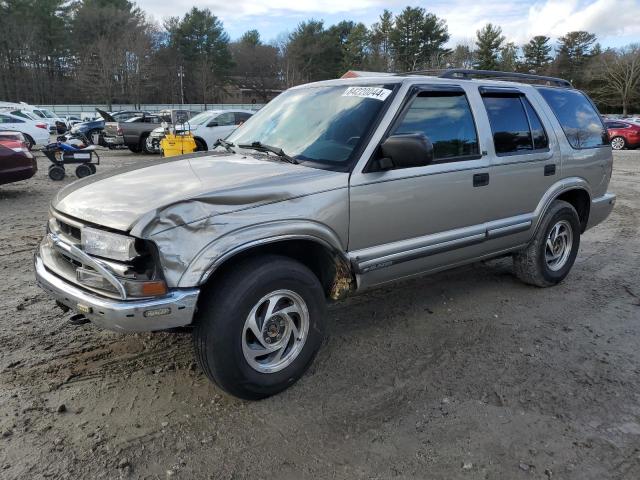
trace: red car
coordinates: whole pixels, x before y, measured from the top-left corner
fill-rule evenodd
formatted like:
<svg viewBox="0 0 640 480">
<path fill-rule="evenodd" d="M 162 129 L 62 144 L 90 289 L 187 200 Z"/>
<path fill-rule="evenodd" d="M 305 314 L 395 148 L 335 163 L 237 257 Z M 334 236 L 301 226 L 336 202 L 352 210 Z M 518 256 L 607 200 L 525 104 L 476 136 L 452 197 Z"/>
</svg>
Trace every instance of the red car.
<svg viewBox="0 0 640 480">
<path fill-rule="evenodd" d="M 27 142 L 23 135 L 19 132 L 7 131 L 0 131 L 0 185 L 25 180 L 32 177 L 37 171 L 37 163 L 35 158 L 28 148 Z"/>
<path fill-rule="evenodd" d="M 605 123 L 609 136 L 611 145 L 614 150 L 620 150 L 626 148 L 636 148 L 640 146 L 640 125 L 634 123 L 618 120 L 606 120 Z"/>
</svg>

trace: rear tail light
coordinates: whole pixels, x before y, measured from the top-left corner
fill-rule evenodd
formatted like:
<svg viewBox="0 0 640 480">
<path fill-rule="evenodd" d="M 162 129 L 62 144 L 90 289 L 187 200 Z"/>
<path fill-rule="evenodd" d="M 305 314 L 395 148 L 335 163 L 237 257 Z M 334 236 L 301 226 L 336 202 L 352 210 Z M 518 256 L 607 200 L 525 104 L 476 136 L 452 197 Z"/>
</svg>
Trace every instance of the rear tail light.
<svg viewBox="0 0 640 480">
<path fill-rule="evenodd" d="M 116 134 L 120 136 L 124 135 L 123 134 L 122 128 L 119 125 L 116 130 Z"/>
<path fill-rule="evenodd" d="M 35 125 L 37 128 L 46 129 L 48 130 L 48 126 L 45 124 L 37 123 L 39 124 L 35 124 Z"/>
</svg>

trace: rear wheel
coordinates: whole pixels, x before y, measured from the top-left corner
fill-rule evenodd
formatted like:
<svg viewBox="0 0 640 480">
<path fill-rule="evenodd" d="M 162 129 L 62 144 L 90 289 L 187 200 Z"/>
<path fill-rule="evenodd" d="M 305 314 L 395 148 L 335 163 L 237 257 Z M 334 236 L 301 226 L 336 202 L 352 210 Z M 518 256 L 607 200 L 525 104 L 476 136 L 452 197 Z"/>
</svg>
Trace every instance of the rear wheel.
<svg viewBox="0 0 640 480">
<path fill-rule="evenodd" d="M 90 166 L 86 164 L 81 164 L 76 168 L 75 173 L 78 178 L 83 178 L 88 176 L 92 174 L 93 173 Z"/>
<path fill-rule="evenodd" d="M 96 173 L 97 169 L 95 164 L 87 164 L 87 166 L 91 169 L 91 173 L 94 174 Z"/>
<path fill-rule="evenodd" d="M 611 139 L 611 145 L 612 149 L 616 150 L 620 150 L 624 149 L 626 145 L 626 140 L 622 137 L 618 136 Z"/>
<path fill-rule="evenodd" d="M 259 399 L 278 393 L 295 383 L 309 367 L 321 344 L 324 335 L 326 304 L 323 290 L 316 276 L 305 266 L 286 257 L 271 255 L 246 260 L 230 271 L 202 293 L 193 335 L 196 358 L 206 375 L 225 391 L 244 399 Z"/>
<path fill-rule="evenodd" d="M 23 134 L 27 143 L 27 147 L 30 151 L 32 149 L 35 144 L 35 142 L 31 136 L 27 134 Z"/>
<path fill-rule="evenodd" d="M 49 167 L 48 174 L 49 178 L 55 181 L 60 181 L 64 179 L 65 175 L 65 170 L 63 167 L 56 165 L 52 165 Z"/>
<path fill-rule="evenodd" d="M 525 283 L 541 287 L 546 287 L 554 285 L 560 282 L 567 276 L 573 265 L 579 249 L 581 229 L 578 214 L 572 205 L 565 201 L 555 200 L 545 215 L 533 240 L 526 249 L 514 255 L 514 269 L 517 277 Z"/>
<path fill-rule="evenodd" d="M 140 145 L 129 145 L 128 148 L 131 152 L 136 153 L 140 153 L 141 151 Z"/>
</svg>

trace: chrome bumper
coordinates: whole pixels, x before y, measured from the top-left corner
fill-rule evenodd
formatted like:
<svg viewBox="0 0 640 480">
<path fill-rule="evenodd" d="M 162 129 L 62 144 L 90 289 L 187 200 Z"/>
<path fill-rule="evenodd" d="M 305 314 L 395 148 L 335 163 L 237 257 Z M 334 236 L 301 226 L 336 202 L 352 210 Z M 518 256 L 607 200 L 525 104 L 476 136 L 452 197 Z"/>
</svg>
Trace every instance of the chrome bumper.
<svg viewBox="0 0 640 480">
<path fill-rule="evenodd" d="M 57 301 L 82 314 L 99 327 L 114 331 L 123 332 L 155 331 L 184 326 L 191 324 L 195 312 L 199 289 L 177 289 L 164 296 L 151 299 L 121 301 L 92 294 L 73 285 L 48 271 L 38 253 L 34 257 L 36 280 L 38 285 Z"/>
<path fill-rule="evenodd" d="M 595 226 L 605 220 L 611 212 L 616 202 L 616 195 L 611 193 L 606 193 L 605 195 L 595 198 L 591 201 L 591 205 L 587 227 L 587 229 Z"/>
</svg>

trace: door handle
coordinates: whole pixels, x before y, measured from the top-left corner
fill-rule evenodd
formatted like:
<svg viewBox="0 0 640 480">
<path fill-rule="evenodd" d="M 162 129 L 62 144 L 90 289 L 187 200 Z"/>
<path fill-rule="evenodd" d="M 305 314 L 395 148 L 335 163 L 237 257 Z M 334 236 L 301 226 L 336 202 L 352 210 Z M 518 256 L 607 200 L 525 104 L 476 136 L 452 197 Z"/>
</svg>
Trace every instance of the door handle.
<svg viewBox="0 0 640 480">
<path fill-rule="evenodd" d="M 479 187 L 488 185 L 490 177 L 489 178 L 489 173 L 481 173 L 477 174 L 473 174 L 473 186 L 475 187 Z"/>
<path fill-rule="evenodd" d="M 554 164 L 546 164 L 544 168 L 544 176 L 550 176 L 555 175 L 556 171 L 556 165 Z"/>
</svg>

